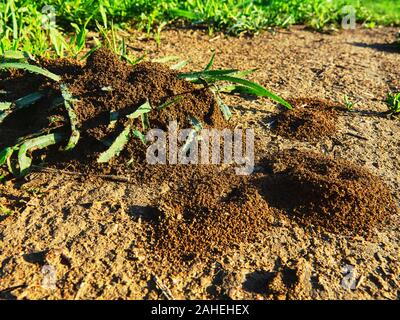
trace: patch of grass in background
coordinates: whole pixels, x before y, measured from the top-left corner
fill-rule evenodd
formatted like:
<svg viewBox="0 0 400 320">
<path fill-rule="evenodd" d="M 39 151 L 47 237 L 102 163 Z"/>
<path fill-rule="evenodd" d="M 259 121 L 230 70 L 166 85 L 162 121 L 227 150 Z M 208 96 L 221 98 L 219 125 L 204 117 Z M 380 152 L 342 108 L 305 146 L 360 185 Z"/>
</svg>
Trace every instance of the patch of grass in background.
<svg viewBox="0 0 400 320">
<path fill-rule="evenodd" d="M 146 31 L 150 36 L 151 32 L 157 40 L 163 27 L 169 24 L 182 24 L 206 28 L 210 34 L 217 30 L 222 30 L 234 35 L 244 32 L 254 33 L 272 27 L 287 27 L 294 24 L 305 24 L 318 30 L 340 23 L 343 16 L 342 9 L 347 4 L 355 5 L 358 22 L 367 22 L 369 27 L 378 24 L 400 24 L 400 1 L 386 0 L 227 0 L 187 0 L 183 1 L 173 0 L 43 0 L 0 0 L 0 52 L 20 49 L 34 54 L 63 56 L 68 55 L 76 56 L 85 46 L 85 40 L 88 29 L 98 31 L 99 23 L 104 30 L 109 30 L 113 24 L 117 27 L 126 28 L 128 24 Z M 42 29 L 42 8 L 46 5 L 54 6 L 56 13 L 56 28 Z"/>
<path fill-rule="evenodd" d="M 396 0 L 355 0 L 351 1 L 354 5 L 361 5 L 362 10 L 363 12 L 362 17 L 365 22 L 371 22 L 373 27 L 375 24 L 390 25 L 400 25 L 400 1 Z"/>
</svg>

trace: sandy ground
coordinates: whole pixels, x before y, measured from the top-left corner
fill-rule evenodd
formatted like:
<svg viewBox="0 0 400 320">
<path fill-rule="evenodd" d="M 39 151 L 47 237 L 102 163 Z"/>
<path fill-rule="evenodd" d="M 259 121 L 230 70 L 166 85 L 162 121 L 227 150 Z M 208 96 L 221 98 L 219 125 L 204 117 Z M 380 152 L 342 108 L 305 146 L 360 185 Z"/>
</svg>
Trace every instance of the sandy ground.
<svg viewBox="0 0 400 320">
<path fill-rule="evenodd" d="M 400 299 L 399 216 L 392 216 L 392 223 L 375 232 L 371 240 L 315 231 L 297 224 L 289 218 L 269 221 L 274 226 L 260 233 L 255 242 L 235 244 L 210 260 L 195 259 L 187 270 L 177 271 L 176 266 L 158 264 L 146 232 L 149 222 L 145 207 L 151 204 L 159 191 L 129 184 L 54 173 L 32 173 L 24 184 L 14 185 L 10 183 L 0 188 L 0 199 L 13 205 L 16 212 L 11 216 L 0 216 L 0 299 L 153 299 L 222 299 Z M 221 35 L 209 37 L 198 31 L 167 31 L 163 33 L 161 47 L 135 33 L 130 38 L 130 48 L 153 57 L 178 54 L 183 59 L 192 58 L 189 69 L 200 69 L 208 62 L 211 48 L 217 51 L 216 67 L 261 69 L 252 78 L 286 98 L 311 97 L 342 101 L 345 94 L 358 103 L 354 112 L 341 112 L 338 121 L 339 131 L 335 136 L 316 143 L 292 141 L 275 135 L 269 127 L 279 110 L 267 99 L 247 100 L 231 97 L 227 100 L 244 126 L 253 126 L 256 130 L 259 150 L 276 150 L 295 147 L 347 159 L 364 166 L 384 180 L 399 202 L 400 196 L 400 161 L 400 122 L 381 115 L 387 109 L 383 101 L 389 90 L 400 90 L 400 52 L 393 44 L 397 30 L 387 28 L 372 30 L 361 29 L 331 34 L 314 33 L 298 27 L 273 34 L 267 33 L 251 38 L 231 38 Z"/>
</svg>

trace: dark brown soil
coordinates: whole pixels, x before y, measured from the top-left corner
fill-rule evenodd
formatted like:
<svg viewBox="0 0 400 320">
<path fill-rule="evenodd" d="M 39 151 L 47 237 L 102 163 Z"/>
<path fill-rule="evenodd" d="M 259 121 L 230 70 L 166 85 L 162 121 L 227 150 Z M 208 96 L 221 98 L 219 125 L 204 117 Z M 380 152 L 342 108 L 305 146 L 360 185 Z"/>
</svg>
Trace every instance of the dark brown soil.
<svg viewBox="0 0 400 320">
<path fill-rule="evenodd" d="M 80 125 L 81 138 L 76 148 L 68 153 L 51 152 L 46 159 L 47 162 L 81 170 L 96 172 L 100 169 L 105 173 L 125 173 L 126 162 L 132 159 L 138 162 L 143 162 L 146 148 L 138 139 L 132 140 L 119 159 L 114 159 L 110 165 L 99 166 L 96 161 L 99 154 L 107 149 L 106 142 L 111 141 L 120 133 L 127 121 L 125 116 L 131 113 L 148 100 L 153 109 L 149 116 L 150 128 L 158 128 L 166 131 L 170 121 L 175 120 L 180 128 L 192 128 L 188 117 L 193 117 L 200 121 L 204 127 L 221 128 L 227 127 L 228 123 L 224 120 L 212 93 L 206 88 L 200 88 L 187 81 L 177 79 L 177 72 L 161 64 L 146 62 L 133 66 L 123 62 L 106 49 L 99 49 L 90 56 L 84 66 L 70 60 L 40 61 L 43 67 L 62 76 L 63 80 L 76 100 L 75 108 Z M 47 92 L 51 89 L 49 94 L 34 106 L 9 117 L 0 128 L 0 148 L 6 145 L 12 145 L 18 137 L 47 128 L 56 128 L 67 122 L 64 108 L 49 108 L 49 103 L 59 92 L 58 87 L 32 74 L 11 72 L 1 74 L 0 83 L 1 89 L 11 93 L 4 98 L 11 100 L 39 90 Z M 156 110 L 158 106 L 177 97 L 182 97 L 178 102 L 162 110 Z M 110 112 L 119 112 L 119 119 L 115 127 L 110 127 Z M 136 118 L 134 125 L 141 132 L 141 120 Z M 55 122 L 49 119 L 60 119 Z"/>
<path fill-rule="evenodd" d="M 165 257 L 171 262 L 177 260 L 190 260 L 196 257 L 201 257 L 205 258 L 229 247 L 248 241 L 254 241 L 260 231 L 269 227 L 269 221 L 274 213 L 257 189 L 254 178 L 250 179 L 242 176 L 237 176 L 233 170 L 223 170 L 217 167 L 206 167 L 197 169 L 179 183 L 179 179 L 174 179 L 176 184 L 170 191 L 162 195 L 159 204 L 159 209 L 161 213 L 161 217 L 155 227 L 154 235 L 157 239 L 157 248 L 161 256 Z"/>
<path fill-rule="evenodd" d="M 334 108 L 338 106 L 331 102 L 319 99 L 302 98 L 289 100 L 294 107 L 294 110 L 284 110 L 277 116 L 276 123 L 275 132 L 283 137 L 291 139 L 296 139 L 302 141 L 316 141 L 326 137 L 331 137 L 335 134 L 337 129 L 336 126 L 338 115 L 337 111 Z"/>
<path fill-rule="evenodd" d="M 271 171 L 272 175 L 266 182 L 264 186 L 264 192 L 269 201 L 270 205 L 284 210 L 292 216 L 302 224 L 311 226 L 322 227 L 335 233 L 368 235 L 375 227 L 385 222 L 391 215 L 396 213 L 398 209 L 389 189 L 381 179 L 373 175 L 367 170 L 348 161 L 335 159 L 310 152 L 305 152 L 293 149 L 280 152 L 267 160 L 266 167 Z"/>
<path fill-rule="evenodd" d="M 302 225 L 322 229 L 330 232 L 353 236 L 358 235 L 369 237 L 375 228 L 380 228 L 392 214 L 397 213 L 397 206 L 387 186 L 377 177 L 371 174 L 368 170 L 344 160 L 339 160 L 309 152 L 294 150 L 286 150 L 273 155 L 261 162 L 263 170 L 249 177 L 236 176 L 233 170 L 223 170 L 217 167 L 182 168 L 175 171 L 169 171 L 169 177 L 167 191 L 161 195 L 158 204 L 159 219 L 154 228 L 154 236 L 157 240 L 156 248 L 160 256 L 172 262 L 191 260 L 198 256 L 205 258 L 227 248 L 248 241 L 254 241 L 259 233 L 271 226 L 271 222 L 285 214 L 294 219 Z"/>
</svg>

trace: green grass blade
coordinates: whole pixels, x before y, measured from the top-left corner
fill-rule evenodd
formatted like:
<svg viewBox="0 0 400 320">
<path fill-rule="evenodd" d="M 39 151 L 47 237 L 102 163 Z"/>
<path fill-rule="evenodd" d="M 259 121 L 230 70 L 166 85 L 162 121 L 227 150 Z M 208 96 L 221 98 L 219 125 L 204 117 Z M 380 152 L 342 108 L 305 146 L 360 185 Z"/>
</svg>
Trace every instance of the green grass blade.
<svg viewBox="0 0 400 320">
<path fill-rule="evenodd" d="M 232 114 L 229 107 L 227 106 L 219 95 L 216 95 L 217 102 L 221 111 L 223 115 L 225 120 L 228 121 L 232 118 Z"/>
<path fill-rule="evenodd" d="M 10 147 L 8 147 L 0 151 L 0 166 L 4 165 L 12 155 L 14 151 L 14 148 Z"/>
<path fill-rule="evenodd" d="M 110 111 L 110 115 L 109 116 L 110 122 L 108 126 L 108 129 L 112 129 L 115 128 L 116 125 L 119 118 L 119 112 L 117 111 Z"/>
<path fill-rule="evenodd" d="M 4 60 L 13 60 L 24 61 L 26 62 L 30 60 L 35 61 L 34 57 L 29 53 L 25 51 L 8 50 L 4 52 L 2 58 Z"/>
<path fill-rule="evenodd" d="M 146 101 L 145 103 L 138 107 L 138 109 L 132 113 L 128 115 L 127 114 L 127 118 L 131 119 L 135 119 L 146 113 L 147 113 L 151 111 L 151 106 L 149 102 L 150 101 Z"/>
<path fill-rule="evenodd" d="M 194 117 L 189 117 L 189 120 L 192 126 L 197 133 L 201 131 L 203 129 L 203 125 L 202 124 L 199 120 Z"/>
<path fill-rule="evenodd" d="M 14 104 L 8 102 L 6 103 L 0 103 L 0 125 L 4 120 L 4 119 L 14 112 L 20 109 L 24 108 L 33 104 L 38 101 L 44 96 L 42 93 L 38 92 L 34 92 L 16 100 Z"/>
<path fill-rule="evenodd" d="M 23 143 L 19 149 L 18 155 L 18 159 L 20 174 L 18 175 L 22 176 L 26 175 L 32 164 L 32 160 L 27 154 L 28 151 L 31 151 L 43 149 L 49 146 L 54 145 L 63 141 L 64 141 L 64 136 L 60 134 L 55 133 L 51 134 L 45 135 L 28 140 Z"/>
<path fill-rule="evenodd" d="M 185 60 L 181 61 L 174 65 L 170 67 L 173 70 L 177 70 L 181 69 L 187 65 L 190 61 L 191 60 Z"/>
<path fill-rule="evenodd" d="M 97 160 L 98 163 L 107 163 L 113 158 L 119 155 L 120 153 L 125 147 L 131 137 L 131 125 L 127 125 L 125 128 L 106 151 L 101 154 Z"/>
<path fill-rule="evenodd" d="M 63 150 L 66 151 L 73 149 L 77 144 L 80 138 L 80 133 L 77 128 L 79 124 L 78 118 L 74 110 L 73 102 L 73 98 L 72 96 L 65 85 L 61 85 L 61 88 L 62 96 L 64 100 L 64 105 L 68 115 L 70 123 L 71 130 L 71 134 L 68 142 L 67 145 Z"/>
<path fill-rule="evenodd" d="M 190 81 L 195 81 L 200 79 L 200 78 L 204 79 L 213 78 L 217 76 L 220 76 L 233 74 L 239 71 L 240 70 L 234 69 L 230 69 L 226 70 L 213 70 L 196 72 L 184 73 L 180 73 L 178 76 L 179 79 L 184 79 Z"/>
<path fill-rule="evenodd" d="M 61 77 L 49 71 L 37 66 L 28 64 L 27 63 L 13 62 L 6 62 L 4 63 L 0 63 L 0 70 L 3 69 L 20 69 L 25 70 L 29 72 L 39 74 L 49 78 L 57 82 L 61 81 Z"/>
<path fill-rule="evenodd" d="M 212 67 L 215 59 L 216 53 L 213 49 L 213 53 L 211 58 L 204 70 L 204 71 L 208 71 L 211 70 Z"/>
<path fill-rule="evenodd" d="M 141 118 L 143 130 L 146 130 L 150 128 L 150 124 L 149 120 L 148 113 L 145 113 L 141 115 Z"/>
<path fill-rule="evenodd" d="M 214 77 L 214 79 L 222 81 L 226 81 L 234 83 L 237 83 L 247 87 L 250 88 L 253 93 L 254 94 L 261 97 L 267 97 L 281 104 L 287 108 L 289 109 L 293 109 L 293 107 L 286 101 L 275 94 L 271 92 L 262 86 L 258 84 L 245 79 L 234 77 L 227 75 L 219 75 Z"/>
<path fill-rule="evenodd" d="M 170 101 L 168 101 L 162 104 L 157 107 L 158 110 L 162 110 L 180 101 L 182 98 L 183 97 L 179 96 Z"/>
<path fill-rule="evenodd" d="M 5 111 L 10 109 L 12 105 L 12 103 L 10 102 L 0 102 L 0 111 Z"/>
<path fill-rule="evenodd" d="M 40 100 L 42 97 L 43 99 L 44 94 L 39 92 L 34 92 L 16 100 L 15 103 L 16 109 L 20 109 L 33 104 Z"/>
<path fill-rule="evenodd" d="M 147 141 L 144 134 L 143 135 L 140 131 L 136 130 L 133 130 L 132 132 L 133 136 L 134 136 L 140 139 L 143 144 L 146 145 L 147 143 Z"/>
<path fill-rule="evenodd" d="M 170 14 L 176 17 L 186 18 L 187 19 L 191 20 L 195 20 L 198 18 L 197 14 L 191 11 L 179 9 L 170 9 Z"/>
</svg>

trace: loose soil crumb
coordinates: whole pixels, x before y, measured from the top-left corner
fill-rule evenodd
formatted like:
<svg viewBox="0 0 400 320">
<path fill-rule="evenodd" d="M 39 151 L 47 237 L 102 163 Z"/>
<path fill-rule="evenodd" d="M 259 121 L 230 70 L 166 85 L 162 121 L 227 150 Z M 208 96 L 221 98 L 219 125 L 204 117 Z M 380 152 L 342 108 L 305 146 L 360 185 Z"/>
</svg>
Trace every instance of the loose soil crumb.
<svg viewBox="0 0 400 320">
<path fill-rule="evenodd" d="M 333 103 L 325 100 L 317 99 L 304 98 L 302 99 L 289 99 L 289 102 L 294 106 L 294 110 L 284 110 L 277 116 L 276 123 L 275 132 L 280 135 L 287 138 L 300 140 L 301 141 L 316 141 L 326 137 L 331 137 L 336 133 L 337 129 L 336 125 L 338 116 L 338 112 L 334 109 L 336 105 Z"/>
<path fill-rule="evenodd" d="M 296 219 L 303 224 L 321 227 L 336 233 L 368 235 L 376 227 L 398 212 L 397 206 L 386 184 L 379 178 L 373 175 L 367 170 L 348 161 L 328 157 L 314 153 L 292 149 L 280 152 L 272 156 L 267 165 L 273 174 L 265 185 L 265 193 L 271 204 L 279 208 L 287 210 Z"/>
</svg>

